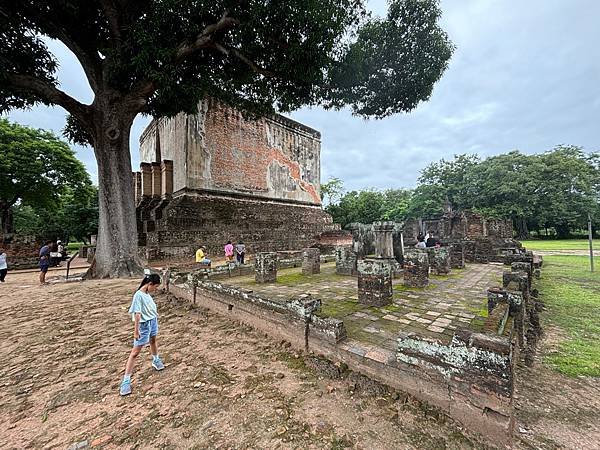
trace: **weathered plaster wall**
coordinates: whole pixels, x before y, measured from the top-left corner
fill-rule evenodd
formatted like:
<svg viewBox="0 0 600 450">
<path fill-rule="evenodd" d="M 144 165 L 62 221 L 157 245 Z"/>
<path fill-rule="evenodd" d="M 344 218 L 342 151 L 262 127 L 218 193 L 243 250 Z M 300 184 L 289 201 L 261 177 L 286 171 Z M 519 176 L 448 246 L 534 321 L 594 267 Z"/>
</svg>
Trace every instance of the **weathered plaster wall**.
<svg viewBox="0 0 600 450">
<path fill-rule="evenodd" d="M 161 158 L 173 161 L 174 192 L 183 189 L 212 190 L 304 202 L 320 205 L 320 133 L 294 121 L 279 115 L 255 120 L 245 119 L 240 112 L 211 100 L 200 102 L 198 115 L 179 114 L 175 118 L 155 120 L 149 125 L 140 138 L 140 157 L 142 162 L 153 162 Z"/>
</svg>

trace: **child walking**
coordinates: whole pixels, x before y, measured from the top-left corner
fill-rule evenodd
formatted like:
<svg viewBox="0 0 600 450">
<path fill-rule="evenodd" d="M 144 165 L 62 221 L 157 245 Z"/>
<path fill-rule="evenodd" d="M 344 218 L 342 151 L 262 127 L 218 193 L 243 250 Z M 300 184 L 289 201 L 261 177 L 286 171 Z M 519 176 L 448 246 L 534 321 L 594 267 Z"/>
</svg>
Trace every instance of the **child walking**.
<svg viewBox="0 0 600 450">
<path fill-rule="evenodd" d="M 145 276 L 136 292 L 135 292 L 129 312 L 132 316 L 134 323 L 134 337 L 133 346 L 125 367 L 125 374 L 120 386 L 120 395 L 123 396 L 131 394 L 131 376 L 136 357 L 139 355 L 143 347 L 149 344 L 152 356 L 152 366 L 155 370 L 159 371 L 164 369 L 164 365 L 159 356 L 157 347 L 156 338 L 158 330 L 158 317 L 156 304 L 150 294 L 156 291 L 161 282 L 159 275 L 155 274 L 151 274 Z"/>
</svg>

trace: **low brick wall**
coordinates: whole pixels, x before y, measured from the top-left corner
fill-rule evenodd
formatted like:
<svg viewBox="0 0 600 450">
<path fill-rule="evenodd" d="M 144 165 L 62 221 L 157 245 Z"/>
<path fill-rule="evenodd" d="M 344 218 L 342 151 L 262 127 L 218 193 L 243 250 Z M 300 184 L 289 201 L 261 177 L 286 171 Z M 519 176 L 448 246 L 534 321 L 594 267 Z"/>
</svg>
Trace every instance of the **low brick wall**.
<svg viewBox="0 0 600 450">
<path fill-rule="evenodd" d="M 7 262 L 9 270 L 28 269 L 38 267 L 39 263 L 38 253 L 42 245 L 37 239 L 31 236 L 26 236 L 14 234 L 0 234 L 0 249 L 7 254 Z"/>
<path fill-rule="evenodd" d="M 519 334 L 525 331 L 516 322 L 524 320 L 525 305 L 501 296 L 494 302 L 488 302 L 489 316 L 481 332 L 457 329 L 450 343 L 408 333 L 400 335 L 396 352 L 377 348 L 366 348 L 348 337 L 343 321 L 320 314 L 320 300 L 304 295 L 289 299 L 267 298 L 246 290 L 224 285 L 211 279 L 207 280 L 199 273 L 179 273 L 171 272 L 164 277 L 166 288 L 172 294 L 254 327 L 277 339 L 284 339 L 292 344 L 294 348 L 320 354 L 333 361 L 346 363 L 350 369 L 394 388 L 408 393 L 439 408 L 443 412 L 496 446 L 510 445 L 512 438 L 514 365 L 519 353 Z"/>
</svg>

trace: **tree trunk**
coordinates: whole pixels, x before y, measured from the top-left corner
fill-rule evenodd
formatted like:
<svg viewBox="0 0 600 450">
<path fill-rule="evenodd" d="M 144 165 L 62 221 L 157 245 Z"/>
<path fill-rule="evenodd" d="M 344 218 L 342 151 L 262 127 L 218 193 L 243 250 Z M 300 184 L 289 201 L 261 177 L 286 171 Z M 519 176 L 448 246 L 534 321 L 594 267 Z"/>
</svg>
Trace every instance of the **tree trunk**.
<svg viewBox="0 0 600 450">
<path fill-rule="evenodd" d="M 13 217 L 11 207 L 8 203 L 0 202 L 0 232 L 3 234 L 8 234 L 13 233 L 14 229 L 13 224 Z"/>
<path fill-rule="evenodd" d="M 565 239 L 569 237 L 570 235 L 570 228 L 568 224 L 561 223 L 554 226 L 557 234 L 557 238 L 560 239 Z"/>
<path fill-rule="evenodd" d="M 517 217 L 515 221 L 517 229 L 517 239 L 520 240 L 525 240 L 529 238 L 529 232 L 526 219 L 523 217 Z"/>
<path fill-rule="evenodd" d="M 122 112 L 114 104 L 104 110 L 100 117 L 96 118 L 97 127 L 94 139 L 94 148 L 98 169 L 99 195 L 99 216 L 98 233 L 95 260 L 91 276 L 95 278 L 112 278 L 136 276 L 142 274 L 142 267 L 138 254 L 138 246 L 129 138 L 134 116 Z"/>
</svg>

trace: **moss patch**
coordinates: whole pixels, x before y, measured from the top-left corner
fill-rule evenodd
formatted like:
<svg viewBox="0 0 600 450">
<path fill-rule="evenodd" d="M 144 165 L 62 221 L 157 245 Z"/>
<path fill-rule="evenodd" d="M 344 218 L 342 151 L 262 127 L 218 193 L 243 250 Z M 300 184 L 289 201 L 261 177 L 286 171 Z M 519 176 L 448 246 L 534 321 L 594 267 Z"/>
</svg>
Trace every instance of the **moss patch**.
<svg viewBox="0 0 600 450">
<path fill-rule="evenodd" d="M 323 317 L 331 317 L 340 318 L 362 310 L 366 307 L 360 304 L 356 301 L 350 301 L 328 300 L 323 302 L 320 310 L 319 315 Z"/>
</svg>

